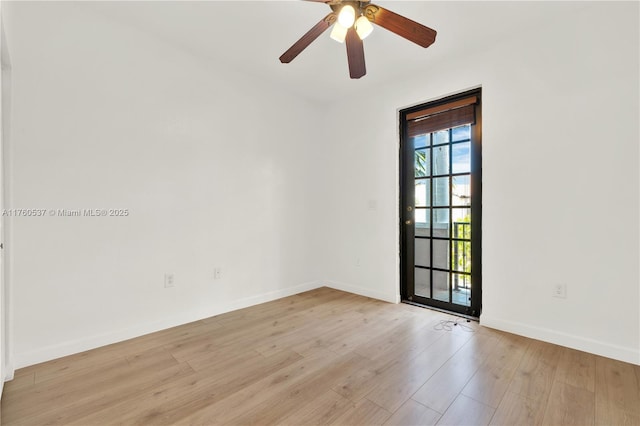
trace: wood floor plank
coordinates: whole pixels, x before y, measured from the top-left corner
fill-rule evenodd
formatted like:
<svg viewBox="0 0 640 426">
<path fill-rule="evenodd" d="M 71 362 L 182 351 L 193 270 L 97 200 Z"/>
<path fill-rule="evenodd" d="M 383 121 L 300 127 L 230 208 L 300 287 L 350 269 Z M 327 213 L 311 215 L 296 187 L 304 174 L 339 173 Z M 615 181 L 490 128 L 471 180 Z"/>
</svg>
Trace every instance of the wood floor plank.
<svg viewBox="0 0 640 426">
<path fill-rule="evenodd" d="M 394 412 L 416 392 L 432 375 L 470 339 L 470 335 L 459 335 L 448 333 L 408 363 L 399 363 L 379 377 L 372 391 L 366 394 L 366 398 L 390 412 Z"/>
<path fill-rule="evenodd" d="M 236 359 L 239 361 L 249 358 L 256 359 L 260 354 L 254 350 L 243 350 L 233 347 L 229 348 L 223 348 L 198 355 L 185 361 L 188 364 L 196 371 L 209 371 L 214 368 L 219 368 Z"/>
<path fill-rule="evenodd" d="M 333 327 L 336 321 L 338 326 L 353 318 L 351 312 L 343 312 L 354 300 L 352 295 L 329 303 L 324 303 L 319 306 L 307 306 L 292 313 L 283 314 L 280 318 L 272 318 L 268 321 L 260 321 L 254 317 L 248 324 L 238 320 L 239 324 L 227 325 L 221 330 L 196 336 L 166 347 L 178 361 L 188 361 L 195 367 L 193 360 L 205 358 L 221 352 L 239 350 L 250 345 L 256 350 L 267 356 L 285 349 L 299 342 L 301 336 L 306 337 L 314 334 L 310 329 L 317 323 L 319 328 L 326 327 Z M 342 315 L 336 314 L 342 311 Z"/>
<path fill-rule="evenodd" d="M 252 345 L 256 350 L 263 349 L 269 344 L 280 339 L 284 339 L 309 327 L 310 319 L 321 323 L 325 318 L 333 319 L 338 312 L 345 314 L 345 308 L 354 302 L 353 295 L 328 303 L 323 303 L 319 305 L 306 305 L 295 310 L 283 313 L 278 317 L 271 314 L 264 318 L 256 317 L 252 315 L 249 321 L 238 319 L 236 323 L 226 325 L 220 330 L 181 341 L 166 348 L 180 361 L 186 361 L 203 354 L 218 350 L 225 347 Z M 271 348 L 270 354 L 279 351 L 284 348 Z"/>
<path fill-rule="evenodd" d="M 561 350 L 559 346 L 540 341 L 533 341 L 528 347 L 515 373 L 508 390 L 528 398 L 537 399 L 546 401 L 550 393 L 559 359 Z"/>
<path fill-rule="evenodd" d="M 613 408 L 611 405 L 597 401 L 595 408 L 595 425 L 602 426 L 636 426 L 640 425 L 640 415 L 630 412 Z"/>
<path fill-rule="evenodd" d="M 95 411 L 77 420 L 77 426 L 92 424 L 107 424 L 111 418 L 118 417 L 123 424 L 158 425 L 170 425 L 181 421 L 197 411 L 222 400 L 254 383 L 291 365 L 302 358 L 293 352 L 285 352 L 266 358 L 254 351 L 250 356 L 229 360 L 223 364 L 218 364 L 209 371 L 192 374 L 179 380 L 158 386 L 120 403 L 112 405 L 101 411 Z"/>
<path fill-rule="evenodd" d="M 627 422 L 629 419 L 640 418 L 640 381 L 633 365 L 626 363 L 597 356 L 596 361 L 596 380 L 595 384 L 596 418 L 596 424 L 611 424 Z"/>
<path fill-rule="evenodd" d="M 316 398 L 296 409 L 289 415 L 282 419 L 279 423 L 284 426 L 315 425 L 323 425 L 333 423 L 343 414 L 352 408 L 355 405 L 349 400 L 336 393 L 335 391 L 329 389 Z"/>
<path fill-rule="evenodd" d="M 332 389 L 353 401 L 358 401 L 378 385 L 381 379 L 387 374 L 389 370 L 396 368 L 406 368 L 399 365 L 411 363 L 414 359 L 443 338 L 451 339 L 451 333 L 447 331 L 441 330 L 434 334 L 430 333 L 420 333 L 419 335 L 400 341 L 395 349 L 375 355 L 371 355 L 372 362 L 367 364 L 363 369 L 353 374 L 342 379 L 338 385 Z M 466 336 L 459 336 L 455 333 L 456 339 L 465 339 Z M 408 388 L 405 388 L 405 396 Z"/>
<path fill-rule="evenodd" d="M 263 379 L 244 388 L 224 399 L 195 412 L 181 421 L 181 423 L 194 424 L 208 424 L 231 423 L 237 418 L 259 407 L 272 396 L 276 394 L 285 394 L 294 386 L 298 385 L 310 376 L 330 366 L 336 359 L 337 355 L 325 351 L 311 356 L 305 357 L 294 363 Z"/>
<path fill-rule="evenodd" d="M 365 358 L 354 352 L 337 358 L 329 365 L 316 371 L 291 385 L 282 392 L 276 392 L 270 391 L 268 397 L 260 404 L 253 408 L 245 408 L 245 412 L 231 421 L 237 424 L 253 424 L 268 425 L 277 424 L 292 411 L 316 396 L 321 389 L 329 389 L 335 383 L 336 378 L 360 368 Z"/>
<path fill-rule="evenodd" d="M 84 352 L 84 353 L 70 356 L 53 361 L 46 366 L 40 366 L 34 367 L 34 380 L 36 384 L 60 377 L 66 376 L 70 374 L 79 373 L 81 374 L 91 370 L 98 365 L 103 365 L 107 367 L 113 363 L 115 359 L 125 361 L 124 355 L 114 355 L 110 353 L 102 353 L 97 354 L 93 352 Z"/>
<path fill-rule="evenodd" d="M 496 347 L 498 339 L 494 337 L 478 337 L 474 336 L 442 366 L 411 398 L 440 413 L 444 413 L 485 360 Z"/>
<path fill-rule="evenodd" d="M 436 425 L 441 416 L 441 414 L 427 407 L 412 399 L 408 399 L 385 423 L 385 426 L 399 426 L 416 425 L 429 426 Z"/>
<path fill-rule="evenodd" d="M 556 380 L 551 391 L 543 420 L 543 425 L 566 425 L 587 426 L 594 425 L 595 419 L 595 396 L 593 392 L 583 388 L 570 385 L 560 381 Z"/>
<path fill-rule="evenodd" d="M 437 423 L 438 425 L 455 426 L 469 426 L 467 425 L 481 426 L 488 425 L 494 414 L 495 410 L 494 408 L 487 406 L 464 395 L 459 395 L 449 407 Z"/>
<path fill-rule="evenodd" d="M 525 338 L 518 336 L 505 334 L 499 339 L 496 349 L 484 362 L 462 390 L 463 394 L 492 407 L 497 408 L 504 395 L 505 394 L 530 342 Z"/>
<path fill-rule="evenodd" d="M 594 355 L 568 348 L 561 348 L 561 354 L 556 373 L 555 378 L 558 381 L 593 392 L 595 391 L 595 376 L 596 356 Z"/>
<path fill-rule="evenodd" d="M 314 320 L 310 322 L 308 317 L 303 319 L 303 323 L 295 329 L 289 332 L 263 340 L 263 343 L 258 346 L 256 350 L 266 356 L 280 351 L 286 349 L 290 349 L 309 336 L 323 335 L 331 332 L 335 330 L 346 329 L 345 325 L 362 318 L 363 314 L 356 312 L 348 312 L 338 316 L 335 306 L 324 312 L 310 312 Z"/>
<path fill-rule="evenodd" d="M 331 344 L 327 347 L 330 351 L 343 354 L 352 351 L 361 345 L 377 337 L 379 334 L 392 329 L 407 320 L 407 316 L 400 312 L 395 313 L 392 317 L 386 319 L 381 317 L 377 318 L 376 321 L 371 321 L 361 328 L 358 333 L 349 333 Z"/>
<path fill-rule="evenodd" d="M 392 328 L 379 332 L 375 339 L 370 339 L 353 348 L 354 351 L 372 359 L 381 356 L 389 351 L 396 351 L 400 343 L 418 336 L 428 339 L 435 337 L 438 332 L 432 328 L 442 316 L 432 311 L 426 311 L 425 315 L 412 316 L 396 325 Z"/>
<path fill-rule="evenodd" d="M 293 350 L 305 356 L 319 350 L 329 350 L 338 346 L 342 346 L 355 345 L 349 339 L 354 327 L 360 330 L 365 329 L 369 330 L 386 329 L 400 322 L 407 317 L 406 313 L 400 312 L 395 309 L 391 309 L 387 306 L 381 306 L 377 311 L 363 312 L 359 309 L 355 310 L 364 315 L 354 320 L 350 327 L 339 328 L 314 336 L 309 336 L 290 348 Z"/>
<path fill-rule="evenodd" d="M 364 399 L 357 403 L 350 409 L 330 424 L 335 425 L 356 426 L 360 425 L 365 426 L 382 425 L 391 417 L 391 413 L 387 411 L 368 400 Z"/>
<path fill-rule="evenodd" d="M 515 425 L 522 426 L 537 425 L 541 424 L 544 416 L 546 401 L 539 399 L 533 399 L 508 391 L 500 403 L 489 425 L 511 426 Z"/>
<path fill-rule="evenodd" d="M 379 362 L 366 365 L 362 368 L 340 379 L 339 383 L 332 387 L 334 391 L 353 402 L 360 401 L 376 384 L 379 377 L 388 369 L 396 365 L 398 361 L 387 361 L 385 362 Z"/>
<path fill-rule="evenodd" d="M 79 419 L 95 412 L 99 412 L 107 407 L 112 407 L 123 401 L 130 399 L 152 388 L 168 383 L 172 384 L 184 377 L 192 374 L 193 370 L 185 362 L 170 367 L 146 369 L 130 372 L 126 377 L 114 377 L 114 382 L 97 383 L 82 396 L 74 393 L 73 398 L 67 397 L 60 401 L 48 401 L 21 414 L 29 421 L 22 422 L 18 420 L 18 424 L 38 425 L 51 424 L 72 424 Z M 79 424 L 87 425 L 83 421 Z M 117 413 L 117 417 L 123 413 Z M 52 405 L 56 409 L 51 409 Z"/>
<path fill-rule="evenodd" d="M 279 318 L 258 319 L 254 319 L 246 323 L 242 322 L 227 325 L 215 333 L 211 333 L 208 337 L 218 347 L 252 342 L 256 339 L 268 339 L 296 329 L 300 327 L 306 317 L 303 310 L 291 314 L 285 315 Z M 168 348 L 174 353 L 179 354 L 180 352 L 174 348 Z M 190 341 L 196 340 L 197 344 L 199 339 L 195 338 Z"/>
</svg>

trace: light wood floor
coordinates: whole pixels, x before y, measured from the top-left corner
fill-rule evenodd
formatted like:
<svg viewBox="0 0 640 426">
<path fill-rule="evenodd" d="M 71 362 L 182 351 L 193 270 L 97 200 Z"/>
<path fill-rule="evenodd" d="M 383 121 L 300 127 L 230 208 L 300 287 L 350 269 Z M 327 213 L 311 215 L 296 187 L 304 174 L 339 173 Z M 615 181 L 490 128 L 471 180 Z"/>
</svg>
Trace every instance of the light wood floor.
<svg viewBox="0 0 640 426">
<path fill-rule="evenodd" d="M 460 319 L 460 325 L 443 327 L 441 321 L 456 318 L 405 304 L 395 305 L 323 288 L 19 370 L 13 381 L 6 383 L 1 409 L 2 425 L 76 424 L 81 425 L 137 424 L 152 425 L 177 424 L 267 424 L 301 425 L 309 424 L 472 425 L 499 424 L 505 425 L 562 424 L 587 425 L 640 425 L 640 367 L 478 326 Z"/>
</svg>

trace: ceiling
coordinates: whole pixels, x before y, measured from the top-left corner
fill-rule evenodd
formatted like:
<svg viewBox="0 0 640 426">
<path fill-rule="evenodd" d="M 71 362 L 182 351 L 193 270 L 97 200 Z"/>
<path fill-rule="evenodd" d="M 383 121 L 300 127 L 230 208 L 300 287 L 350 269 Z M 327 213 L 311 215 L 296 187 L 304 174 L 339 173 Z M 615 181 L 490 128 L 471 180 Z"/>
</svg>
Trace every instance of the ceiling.
<svg viewBox="0 0 640 426">
<path fill-rule="evenodd" d="M 419 73 L 424 73 L 453 55 L 464 55 L 493 45 L 522 32 L 541 31 L 552 21 L 569 17 L 577 11 L 588 6 L 588 2 L 567 2 L 399 1 L 376 1 L 382 6 L 432 28 L 438 32 L 436 42 L 426 50 L 378 26 L 364 44 L 368 74 L 358 81 L 349 79 L 345 46 L 330 39 L 328 31 L 317 39 L 290 64 L 281 64 L 278 58 L 286 49 L 329 12 L 329 7 L 321 3 L 298 1 L 264 1 L 143 1 L 89 2 L 82 4 L 92 13 L 97 13 L 150 33 L 194 54 L 215 67 L 224 67 L 234 72 L 244 73 L 250 78 L 285 89 L 314 101 L 327 101 Z"/>
</svg>

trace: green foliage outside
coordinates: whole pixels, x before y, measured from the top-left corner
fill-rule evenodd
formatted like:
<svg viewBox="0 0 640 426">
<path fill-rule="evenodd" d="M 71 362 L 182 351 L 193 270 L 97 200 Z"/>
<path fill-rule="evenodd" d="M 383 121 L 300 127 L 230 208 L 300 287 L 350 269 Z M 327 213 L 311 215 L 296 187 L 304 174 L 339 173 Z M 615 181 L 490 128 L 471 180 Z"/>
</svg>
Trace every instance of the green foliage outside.
<svg viewBox="0 0 640 426">
<path fill-rule="evenodd" d="M 424 150 L 415 151 L 415 176 L 427 176 L 428 165 L 426 156 L 426 152 Z"/>
<path fill-rule="evenodd" d="M 471 241 L 453 241 L 453 254 L 451 259 L 452 263 L 452 269 L 456 271 L 471 273 Z M 471 239 L 471 221 L 470 214 L 458 221 L 454 222 L 454 237 L 458 238 Z M 469 277 L 464 277 L 465 285 L 467 282 Z"/>
</svg>

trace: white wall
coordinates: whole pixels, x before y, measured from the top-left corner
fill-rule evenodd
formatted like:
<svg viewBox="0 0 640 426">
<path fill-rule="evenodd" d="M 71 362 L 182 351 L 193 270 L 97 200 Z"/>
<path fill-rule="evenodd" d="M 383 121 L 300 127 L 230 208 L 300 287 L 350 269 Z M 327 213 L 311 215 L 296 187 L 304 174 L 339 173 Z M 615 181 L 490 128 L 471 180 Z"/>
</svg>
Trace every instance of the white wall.
<svg viewBox="0 0 640 426">
<path fill-rule="evenodd" d="M 327 146 L 321 157 L 333 172 L 327 176 L 323 213 L 328 221 L 322 229 L 326 269 L 323 278 L 337 287 L 394 301 L 398 296 L 398 134 L 397 109 L 482 85 L 483 93 L 483 312 L 480 320 L 485 325 L 640 364 L 639 271 L 639 207 L 638 3 L 592 3 L 579 14 L 557 18 L 549 26 L 511 38 L 470 55 L 431 64 L 419 78 L 400 81 L 351 100 L 341 100 L 331 107 L 325 121 L 333 123 Z M 568 299 L 551 298 L 554 283 L 567 283 Z M 377 210 L 369 210 L 370 199 L 377 203 Z M 548 3 L 550 15 L 554 13 L 554 3 Z M 354 114 L 362 120 L 354 123 Z"/>
<path fill-rule="evenodd" d="M 314 287 L 322 283 L 390 301 L 398 301 L 398 108 L 481 85 L 483 89 L 484 221 L 483 234 L 484 324 L 640 364 L 638 244 L 638 4 L 594 4 L 570 19 L 558 19 L 554 25 L 495 44 L 470 56 L 431 64 L 420 79 L 398 81 L 352 101 L 345 99 L 328 106 L 311 104 L 196 58 L 145 33 L 84 13 L 87 3 L 18 3 L 10 4 L 12 15 L 13 117 L 11 207 L 52 209 L 129 208 L 128 218 L 17 218 L 13 224 L 12 298 L 15 363 L 18 367 Z M 567 300 L 552 299 L 551 286 L 559 281 L 569 284 Z M 163 289 L 163 273 L 174 272 L 176 288 Z M 223 280 L 212 280 L 215 266 L 223 267 Z"/>
<path fill-rule="evenodd" d="M 315 106 L 232 73 L 212 72 L 214 68 L 151 36 L 84 12 L 88 3 L 19 3 L 11 4 L 13 27 L 11 37 L 14 94 L 13 187 L 15 196 L 11 207 L 40 209 L 129 208 L 129 217 L 53 217 L 17 218 L 14 222 L 14 317 L 16 367 L 26 365 L 318 286 L 314 265 L 308 261 L 308 220 L 305 176 L 310 158 Z M 176 288 L 164 289 L 164 272 L 175 273 Z M 213 267 L 222 267 L 222 280 L 213 280 Z"/>
</svg>

